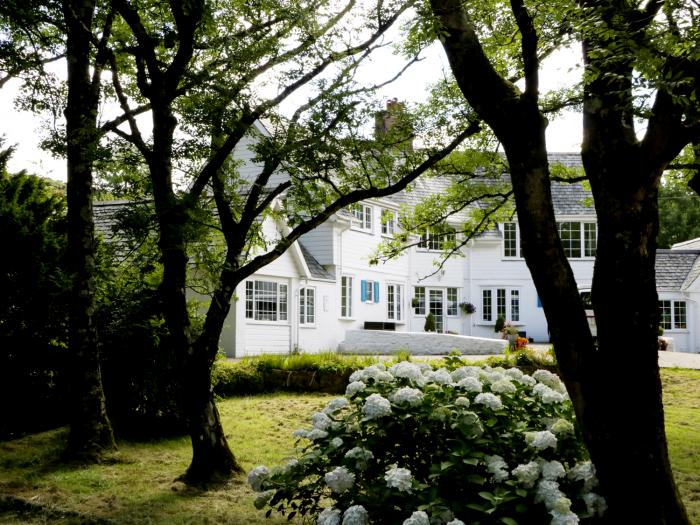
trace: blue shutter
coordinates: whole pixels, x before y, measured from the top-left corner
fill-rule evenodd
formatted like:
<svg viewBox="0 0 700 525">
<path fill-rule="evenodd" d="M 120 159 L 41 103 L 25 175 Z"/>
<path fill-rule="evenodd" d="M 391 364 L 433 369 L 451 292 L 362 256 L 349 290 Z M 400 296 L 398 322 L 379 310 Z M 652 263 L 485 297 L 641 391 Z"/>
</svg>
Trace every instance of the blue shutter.
<svg viewBox="0 0 700 525">
<path fill-rule="evenodd" d="M 379 303 L 379 289 L 380 291 L 379 283 L 380 282 L 376 281 L 374 283 L 374 292 L 373 290 L 374 296 L 374 303 Z"/>
<path fill-rule="evenodd" d="M 542 304 L 540 299 L 538 295 L 537 297 L 537 308 L 542 308 Z"/>
<path fill-rule="evenodd" d="M 365 280 L 361 280 L 361 302 L 365 302 L 367 298 L 367 281 Z"/>
</svg>

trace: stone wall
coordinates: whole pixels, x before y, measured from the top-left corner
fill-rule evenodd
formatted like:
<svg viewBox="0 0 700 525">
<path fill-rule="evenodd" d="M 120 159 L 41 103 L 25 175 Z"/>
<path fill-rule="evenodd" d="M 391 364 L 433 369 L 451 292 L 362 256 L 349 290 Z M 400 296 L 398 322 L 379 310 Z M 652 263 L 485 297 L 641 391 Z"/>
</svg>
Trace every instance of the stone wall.
<svg viewBox="0 0 700 525">
<path fill-rule="evenodd" d="M 467 355 L 485 355 L 504 354 L 509 342 L 505 340 L 445 334 L 418 332 L 402 332 L 367 330 L 347 330 L 345 340 L 339 344 L 338 349 L 339 353 L 366 354 L 389 354 L 401 351 L 407 351 L 414 355 L 444 355 L 454 350 Z"/>
</svg>

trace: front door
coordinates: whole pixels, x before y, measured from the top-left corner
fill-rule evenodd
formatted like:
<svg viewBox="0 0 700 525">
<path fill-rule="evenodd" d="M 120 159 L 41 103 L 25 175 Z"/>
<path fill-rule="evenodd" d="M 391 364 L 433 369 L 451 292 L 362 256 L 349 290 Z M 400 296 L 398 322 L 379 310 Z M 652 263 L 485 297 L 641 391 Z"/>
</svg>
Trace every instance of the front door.
<svg viewBox="0 0 700 525">
<path fill-rule="evenodd" d="M 444 333 L 444 290 L 438 289 L 429 289 L 429 312 L 434 315 L 436 328 L 437 333 Z"/>
</svg>

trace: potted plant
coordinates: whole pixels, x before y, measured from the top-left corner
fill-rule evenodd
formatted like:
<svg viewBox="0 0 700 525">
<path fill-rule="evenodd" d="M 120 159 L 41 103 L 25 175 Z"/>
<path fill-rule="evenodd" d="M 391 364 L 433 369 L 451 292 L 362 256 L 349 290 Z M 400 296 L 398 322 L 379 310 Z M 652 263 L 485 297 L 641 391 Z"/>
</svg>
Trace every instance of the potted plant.
<svg viewBox="0 0 700 525">
<path fill-rule="evenodd" d="M 509 322 L 505 322 L 501 331 L 503 339 L 507 339 L 511 348 L 515 348 L 517 344 L 518 336 L 518 329 L 513 325 Z"/>
<path fill-rule="evenodd" d="M 476 312 L 476 306 L 471 303 L 467 302 L 463 302 L 459 304 L 459 306 L 463 314 L 472 314 Z"/>
<path fill-rule="evenodd" d="M 494 327 L 494 332 L 499 333 L 497 332 L 502 332 L 505 324 L 505 319 L 503 316 L 499 316 L 496 320 Z"/>
<path fill-rule="evenodd" d="M 414 308 L 418 308 L 420 304 L 418 297 L 413 297 L 411 301 L 411 306 Z"/>
<path fill-rule="evenodd" d="M 430 312 L 426 317 L 425 321 L 424 330 L 426 332 L 436 332 L 436 327 L 435 318 L 432 312 Z"/>
</svg>

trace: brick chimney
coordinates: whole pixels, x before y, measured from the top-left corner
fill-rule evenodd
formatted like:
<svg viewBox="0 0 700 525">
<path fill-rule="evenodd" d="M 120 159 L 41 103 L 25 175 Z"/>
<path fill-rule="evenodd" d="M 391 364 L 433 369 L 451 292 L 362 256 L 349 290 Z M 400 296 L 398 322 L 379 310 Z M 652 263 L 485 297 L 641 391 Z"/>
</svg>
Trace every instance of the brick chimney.
<svg viewBox="0 0 700 525">
<path fill-rule="evenodd" d="M 375 114 L 375 137 L 377 140 L 385 138 L 391 132 L 396 133 L 397 146 L 408 151 L 413 151 L 413 130 L 411 124 L 405 119 L 406 115 L 406 110 L 405 103 L 394 98 L 387 101 L 385 110 L 380 111 Z"/>
</svg>

